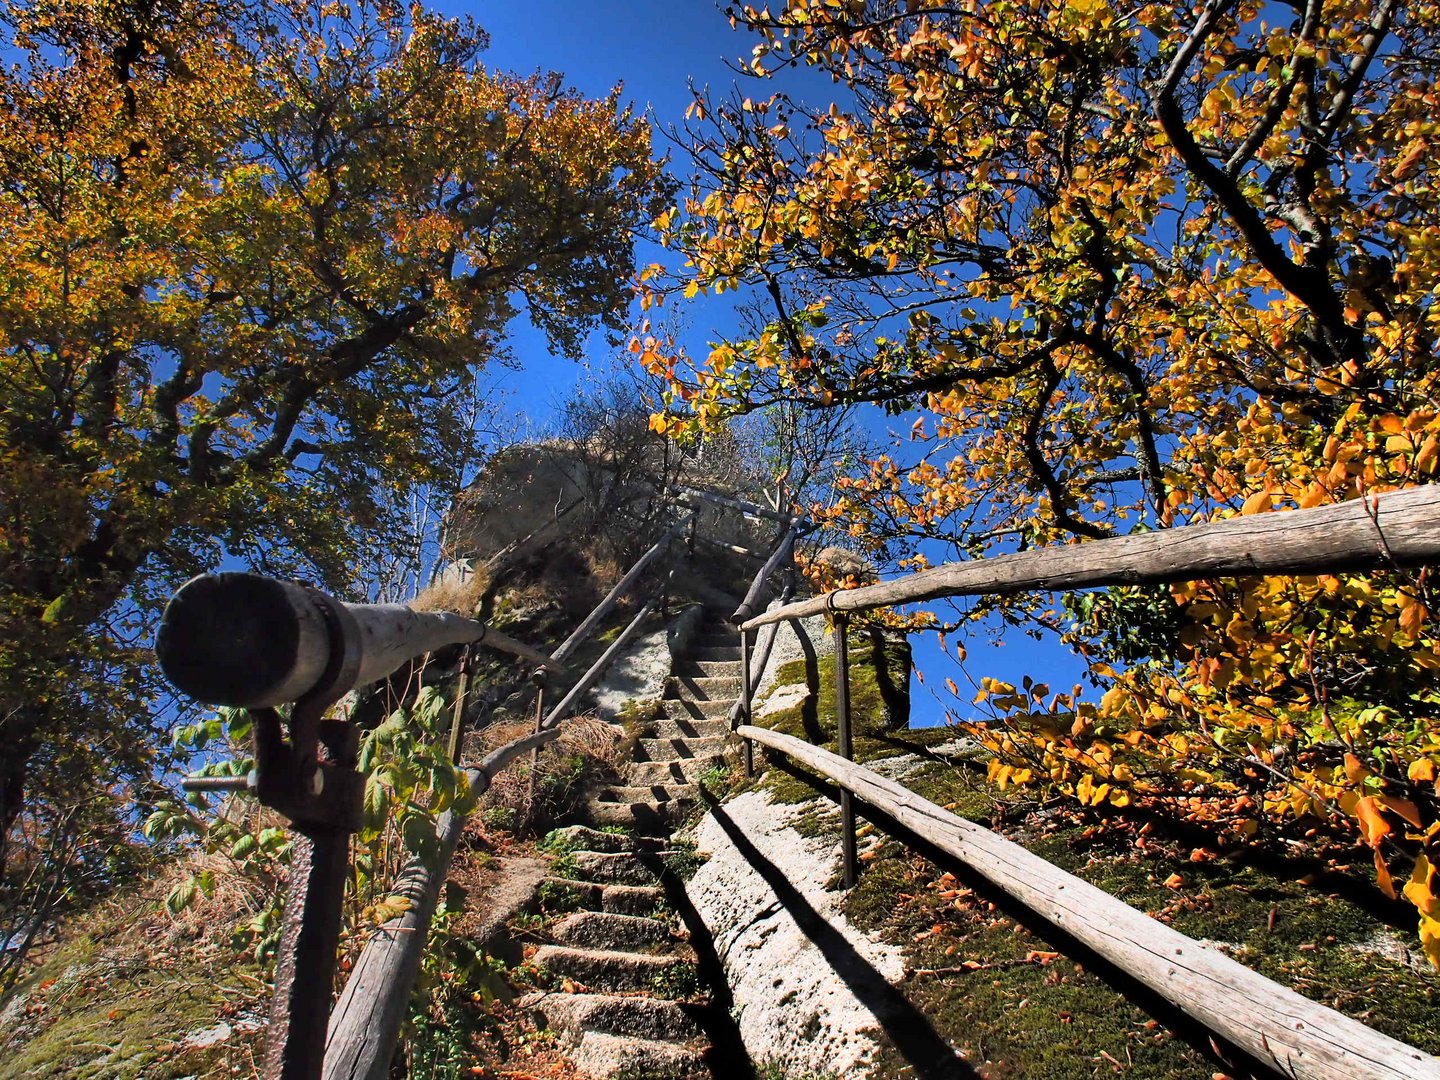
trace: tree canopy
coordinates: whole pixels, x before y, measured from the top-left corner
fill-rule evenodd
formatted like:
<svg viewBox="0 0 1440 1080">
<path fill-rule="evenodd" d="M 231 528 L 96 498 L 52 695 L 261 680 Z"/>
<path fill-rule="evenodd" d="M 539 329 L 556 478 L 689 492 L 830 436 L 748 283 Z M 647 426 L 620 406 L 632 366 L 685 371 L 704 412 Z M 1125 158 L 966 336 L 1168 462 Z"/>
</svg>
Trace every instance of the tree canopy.
<svg viewBox="0 0 1440 1080">
<path fill-rule="evenodd" d="M 696 184 L 658 223 L 689 261 L 676 279 L 650 270 L 651 300 L 748 288 L 769 306 L 752 330 L 691 359 L 650 342 L 641 359 L 672 383 L 662 429 L 688 430 L 786 398 L 820 409 L 855 401 L 883 406 L 909 433 L 849 477 L 841 498 L 817 510 L 866 545 L 922 566 L 940 543 L 961 557 L 1336 501 L 1433 479 L 1440 456 L 1436 135 L 1440 7 L 1389 0 L 1108 4 L 1103 0 L 790 0 L 775 9 L 731 9 L 756 38 L 746 88 L 728 97 L 699 93 L 692 108 Z M 1089 659 L 1099 703 L 1037 683 L 1020 688 L 987 680 L 980 694 L 1001 721 L 985 729 L 1000 782 L 1047 783 L 1090 805 L 1143 803 L 1240 837 L 1302 821 L 1372 845 L 1381 888 L 1394 893 L 1387 860 L 1405 858 L 1428 952 L 1440 963 L 1440 905 L 1432 896 L 1432 852 L 1411 863 L 1406 854 L 1440 833 L 1434 784 L 1440 753 L 1440 711 L 1431 680 L 1440 660 L 1426 577 L 1396 574 L 1361 581 L 1331 577 L 1218 582 L 1070 600 L 1067 612 L 1042 596 L 1010 614 L 1057 629 Z M 827 82 L 834 101 L 801 99 Z"/>
<path fill-rule="evenodd" d="M 385 543 L 387 494 L 450 469 L 467 434 L 454 409 L 479 366 L 502 355 L 506 323 L 523 315 L 563 354 L 577 355 L 592 328 L 619 329 L 629 301 L 634 230 L 652 219 L 666 190 L 645 123 L 612 97 L 592 101 L 566 88 L 558 75 L 511 76 L 479 62 L 487 38 L 474 24 L 388 3 L 290 0 L 50 0 L 5 4 L 8 66 L 0 76 L 0 628 L 0 836 L 9 835 L 23 806 L 22 788 L 69 774 L 80 792 L 151 773 L 146 644 L 156 594 L 228 551 L 264 568 L 301 570 L 343 586 L 359 541 Z"/>
</svg>

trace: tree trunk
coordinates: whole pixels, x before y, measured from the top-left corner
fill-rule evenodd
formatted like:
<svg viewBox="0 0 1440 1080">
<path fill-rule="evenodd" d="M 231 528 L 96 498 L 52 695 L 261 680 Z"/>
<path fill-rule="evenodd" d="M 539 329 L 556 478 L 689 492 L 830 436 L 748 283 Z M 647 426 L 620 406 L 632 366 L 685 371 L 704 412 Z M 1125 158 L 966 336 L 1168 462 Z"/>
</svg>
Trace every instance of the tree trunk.
<svg viewBox="0 0 1440 1080">
<path fill-rule="evenodd" d="M 4 880 L 9 864 L 11 831 L 24 806 L 29 764 L 38 748 L 38 743 L 34 736 L 35 722 L 30 709 L 22 707 L 11 711 L 0 724 L 0 881 Z"/>
</svg>

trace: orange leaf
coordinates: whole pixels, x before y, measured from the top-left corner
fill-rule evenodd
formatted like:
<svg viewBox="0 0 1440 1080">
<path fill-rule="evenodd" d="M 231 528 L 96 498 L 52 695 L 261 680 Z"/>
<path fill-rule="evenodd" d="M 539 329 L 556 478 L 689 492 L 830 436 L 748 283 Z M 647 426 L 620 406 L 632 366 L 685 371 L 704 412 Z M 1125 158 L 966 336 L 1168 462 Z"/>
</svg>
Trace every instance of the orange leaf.
<svg viewBox="0 0 1440 1080">
<path fill-rule="evenodd" d="M 1398 796 L 1383 795 L 1378 798 L 1388 809 L 1395 813 L 1408 823 L 1417 828 L 1422 828 L 1422 823 L 1418 807 L 1409 800 Z"/>
<path fill-rule="evenodd" d="M 1241 515 L 1250 515 L 1267 512 L 1272 509 L 1272 504 L 1270 492 L 1266 490 L 1254 494 L 1247 499 L 1241 509 Z"/>
<path fill-rule="evenodd" d="M 1344 756 L 1344 765 L 1347 778 L 1352 782 L 1357 783 L 1370 773 L 1353 753 L 1347 752 Z"/>
<path fill-rule="evenodd" d="M 1355 809 L 1362 833 L 1367 843 L 1376 848 L 1391 831 L 1391 827 L 1379 810 L 1376 799 L 1366 796 L 1358 800 Z"/>
<path fill-rule="evenodd" d="M 1396 894 L 1391 876 L 1385 861 L 1377 847 L 1373 852 L 1377 875 L 1377 883 L 1382 891 L 1391 899 L 1396 899 Z"/>
</svg>

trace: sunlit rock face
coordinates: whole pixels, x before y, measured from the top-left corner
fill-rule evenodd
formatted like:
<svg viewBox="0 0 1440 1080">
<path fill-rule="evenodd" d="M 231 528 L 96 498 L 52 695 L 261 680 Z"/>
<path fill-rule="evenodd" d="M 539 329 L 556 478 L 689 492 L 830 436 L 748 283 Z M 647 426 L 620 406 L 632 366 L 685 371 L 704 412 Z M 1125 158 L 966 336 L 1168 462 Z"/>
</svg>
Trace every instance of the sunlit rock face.
<svg viewBox="0 0 1440 1080">
<path fill-rule="evenodd" d="M 560 440 L 511 446 L 493 455 L 475 483 L 456 498 L 447 527 L 447 554 L 451 560 L 468 559 L 479 565 L 516 545 L 539 546 L 572 535 L 591 537 L 596 533 L 620 536 L 646 520 L 657 520 L 672 485 L 733 495 L 735 488 L 712 475 L 703 459 L 667 460 L 664 455 L 615 457 L 606 447 Z M 700 501 L 696 532 L 709 541 L 769 551 L 778 523 L 749 517 L 736 507 Z M 681 491 L 682 499 L 695 501 Z"/>
</svg>

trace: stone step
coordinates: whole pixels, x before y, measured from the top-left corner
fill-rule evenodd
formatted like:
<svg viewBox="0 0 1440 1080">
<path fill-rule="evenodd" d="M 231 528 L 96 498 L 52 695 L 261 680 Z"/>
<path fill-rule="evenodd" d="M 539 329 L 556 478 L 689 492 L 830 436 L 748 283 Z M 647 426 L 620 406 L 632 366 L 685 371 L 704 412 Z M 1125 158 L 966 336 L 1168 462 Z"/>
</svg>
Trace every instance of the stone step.
<svg viewBox="0 0 1440 1080">
<path fill-rule="evenodd" d="M 665 761 L 713 756 L 724 751 L 727 741 L 724 736 L 709 737 L 659 738 L 643 738 L 636 740 L 633 757 L 634 761 Z"/>
<path fill-rule="evenodd" d="M 736 659 L 718 660 L 691 660 L 681 661 L 674 671 L 676 676 L 722 678 L 739 680 L 742 674 L 740 661 Z"/>
<path fill-rule="evenodd" d="M 672 699 L 722 703 L 728 707 L 738 697 L 741 681 L 737 678 L 714 678 L 691 676 L 673 676 L 666 680 L 665 698 Z"/>
<path fill-rule="evenodd" d="M 732 638 L 729 644 L 696 642 L 688 652 L 688 659 L 699 661 L 727 661 L 739 663 L 740 658 L 740 651 L 737 638 Z"/>
<path fill-rule="evenodd" d="M 674 827 L 685 815 L 690 804 L 686 802 L 669 802 L 656 805 L 647 803 L 631 804 L 616 802 L 592 802 L 587 806 L 586 813 L 590 821 L 597 825 L 620 825 L 640 833 L 648 833 L 657 837 L 668 837 Z"/>
<path fill-rule="evenodd" d="M 625 852 L 641 850 L 654 850 L 663 844 L 655 837 L 629 835 L 603 831 L 581 825 L 573 825 L 553 830 L 546 839 L 547 843 L 556 842 L 563 844 L 570 850 L 582 850 L 596 852 Z"/>
<path fill-rule="evenodd" d="M 639 732 L 640 737 L 652 740 L 687 740 L 725 738 L 730 732 L 728 720 L 724 718 L 710 720 L 678 719 L 669 719 L 650 721 Z"/>
<path fill-rule="evenodd" d="M 545 893 L 547 906 L 551 911 L 561 907 L 570 909 L 577 908 L 646 917 L 665 909 L 666 903 L 663 889 L 657 886 L 611 885 L 555 877 L 545 879 L 541 889 Z"/>
<path fill-rule="evenodd" d="M 718 767 L 726 768 L 726 759 L 721 754 L 712 754 L 702 757 L 660 761 L 631 762 L 621 766 L 619 771 L 626 784 L 635 786 L 659 783 L 696 783 L 707 770 Z"/>
<path fill-rule="evenodd" d="M 719 631 L 707 631 L 690 639 L 690 649 L 734 649 L 739 656 L 740 648 L 740 634 L 732 629 L 719 629 Z"/>
<path fill-rule="evenodd" d="M 573 994 L 538 992 L 521 997 L 519 1004 L 535 1018 L 537 1025 L 576 1040 L 585 1032 L 622 1036 L 631 1039 L 651 1039 L 679 1043 L 701 1038 L 701 1030 L 682 1006 L 673 1001 L 660 998 L 595 994 Z"/>
<path fill-rule="evenodd" d="M 570 978 L 588 989 L 605 992 L 651 991 L 662 985 L 676 966 L 688 962 L 688 958 L 675 954 L 656 955 L 598 949 L 584 949 L 561 945 L 544 945 L 533 955 L 533 963 L 553 974 Z"/>
<path fill-rule="evenodd" d="M 614 852 L 575 851 L 567 857 L 575 869 L 576 879 L 606 884 L 617 884 L 650 886 L 658 883 L 655 875 L 631 852 Z"/>
<path fill-rule="evenodd" d="M 585 1032 L 570 1053 L 570 1058 L 575 1066 L 588 1076 L 610 1079 L 645 1077 L 649 1080 L 703 1080 L 712 1076 L 700 1051 L 665 1041 L 632 1038 L 597 1032 Z"/>
<path fill-rule="evenodd" d="M 693 785 L 654 784 L 645 786 L 610 785 L 596 790 L 593 803 L 613 803 L 650 805 L 680 803 L 693 803 L 695 798 Z"/>
<path fill-rule="evenodd" d="M 666 718 L 677 720 L 694 720 L 727 719 L 733 701 L 702 702 L 677 699 L 666 699 L 661 702 L 663 714 Z"/>
<path fill-rule="evenodd" d="M 668 924 L 657 919 L 597 911 L 582 911 L 566 916 L 553 926 L 550 931 L 557 943 L 586 948 L 605 948 L 624 951 L 653 952 L 671 949 L 676 943 Z"/>
</svg>

